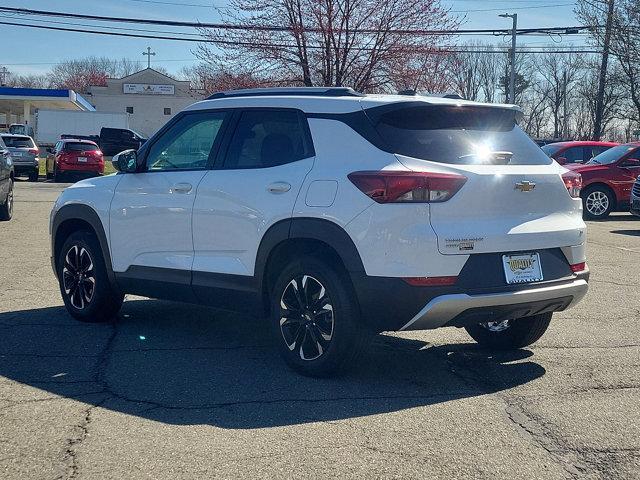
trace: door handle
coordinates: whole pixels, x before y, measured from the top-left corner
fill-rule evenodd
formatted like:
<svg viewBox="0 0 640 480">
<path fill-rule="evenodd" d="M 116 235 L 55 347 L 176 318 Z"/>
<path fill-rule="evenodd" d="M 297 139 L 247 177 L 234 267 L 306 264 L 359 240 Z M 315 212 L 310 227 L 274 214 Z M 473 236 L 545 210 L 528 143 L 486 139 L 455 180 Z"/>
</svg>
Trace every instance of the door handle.
<svg viewBox="0 0 640 480">
<path fill-rule="evenodd" d="M 187 183 L 178 183 L 174 185 L 173 185 L 170 190 L 171 193 L 189 193 L 192 189 L 193 188 L 191 184 Z"/>
<path fill-rule="evenodd" d="M 284 193 L 288 192 L 291 188 L 290 184 L 286 182 L 275 182 L 269 185 L 268 184 L 267 190 L 271 193 L 277 194 Z"/>
</svg>

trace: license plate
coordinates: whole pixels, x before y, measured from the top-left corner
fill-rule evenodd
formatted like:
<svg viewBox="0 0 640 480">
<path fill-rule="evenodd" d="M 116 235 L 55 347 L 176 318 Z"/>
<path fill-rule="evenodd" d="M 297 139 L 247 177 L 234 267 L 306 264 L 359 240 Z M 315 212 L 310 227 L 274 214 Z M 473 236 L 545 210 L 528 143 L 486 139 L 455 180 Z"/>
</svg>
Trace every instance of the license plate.
<svg viewBox="0 0 640 480">
<path fill-rule="evenodd" d="M 79 157 L 77 158 L 78 162 L 82 163 L 86 163 L 87 162 L 87 158 L 85 157 Z"/>
<path fill-rule="evenodd" d="M 13 152 L 12 155 L 16 157 L 20 157 L 22 156 L 22 152 Z"/>
<path fill-rule="evenodd" d="M 543 275 L 539 255 L 538 253 L 528 253 L 524 254 L 519 254 L 503 255 L 503 265 L 507 284 L 513 284 L 534 282 L 543 280 Z"/>
</svg>

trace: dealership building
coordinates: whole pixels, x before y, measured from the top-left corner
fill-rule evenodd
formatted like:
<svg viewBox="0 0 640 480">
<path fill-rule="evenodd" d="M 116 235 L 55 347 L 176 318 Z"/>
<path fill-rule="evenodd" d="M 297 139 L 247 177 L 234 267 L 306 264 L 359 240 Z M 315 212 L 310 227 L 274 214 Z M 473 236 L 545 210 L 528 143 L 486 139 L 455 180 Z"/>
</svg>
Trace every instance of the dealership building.
<svg viewBox="0 0 640 480">
<path fill-rule="evenodd" d="M 85 96 L 98 112 L 126 112 L 130 114 L 130 128 L 147 137 L 153 134 L 160 128 L 174 115 L 189 105 L 203 98 L 202 93 L 191 89 L 190 82 L 177 80 L 153 69 L 148 68 L 125 77 L 117 79 L 107 79 L 106 86 L 90 86 Z"/>
</svg>

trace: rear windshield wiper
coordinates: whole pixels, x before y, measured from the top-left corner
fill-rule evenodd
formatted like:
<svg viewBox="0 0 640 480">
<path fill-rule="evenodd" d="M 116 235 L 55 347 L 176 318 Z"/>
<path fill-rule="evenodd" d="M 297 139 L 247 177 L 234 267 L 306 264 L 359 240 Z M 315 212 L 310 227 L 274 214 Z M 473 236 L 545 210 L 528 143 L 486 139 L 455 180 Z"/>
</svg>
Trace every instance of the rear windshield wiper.
<svg viewBox="0 0 640 480">
<path fill-rule="evenodd" d="M 460 163 L 475 163 L 479 164 L 502 165 L 509 164 L 513 156 L 513 153 L 508 151 L 493 151 L 491 152 L 481 154 L 475 153 L 459 156 L 458 159 L 464 161 Z"/>
</svg>

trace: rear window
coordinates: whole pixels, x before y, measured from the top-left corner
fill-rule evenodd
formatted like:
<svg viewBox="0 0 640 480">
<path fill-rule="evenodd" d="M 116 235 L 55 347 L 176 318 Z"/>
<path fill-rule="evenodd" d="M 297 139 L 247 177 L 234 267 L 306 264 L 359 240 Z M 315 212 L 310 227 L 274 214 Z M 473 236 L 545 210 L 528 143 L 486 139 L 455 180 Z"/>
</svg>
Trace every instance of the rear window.
<svg viewBox="0 0 640 480">
<path fill-rule="evenodd" d="M 35 145 L 31 138 L 22 137 L 14 136 L 4 136 L 3 134 L 2 139 L 6 147 L 19 148 L 35 148 Z"/>
<path fill-rule="evenodd" d="M 486 107 L 464 106 L 409 106 L 377 107 L 365 111 L 390 151 L 397 154 L 441 163 L 460 164 L 505 163 L 514 164 L 548 164 L 552 161 L 543 152 L 519 127 L 516 122 L 517 112 L 512 110 Z"/>
<path fill-rule="evenodd" d="M 64 147 L 64 151 L 79 152 L 83 152 L 99 150 L 98 149 L 97 145 L 89 143 L 73 142 L 67 142 Z"/>
</svg>

